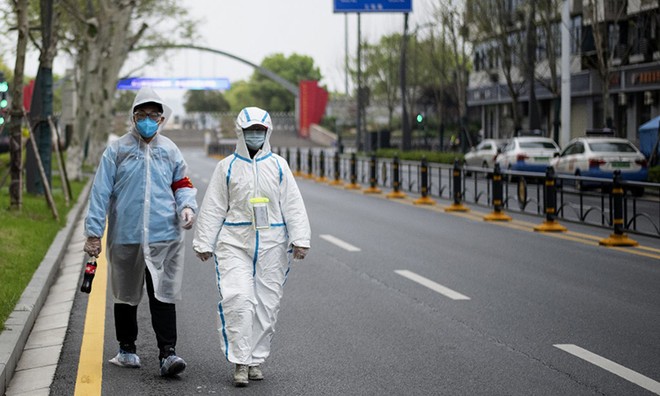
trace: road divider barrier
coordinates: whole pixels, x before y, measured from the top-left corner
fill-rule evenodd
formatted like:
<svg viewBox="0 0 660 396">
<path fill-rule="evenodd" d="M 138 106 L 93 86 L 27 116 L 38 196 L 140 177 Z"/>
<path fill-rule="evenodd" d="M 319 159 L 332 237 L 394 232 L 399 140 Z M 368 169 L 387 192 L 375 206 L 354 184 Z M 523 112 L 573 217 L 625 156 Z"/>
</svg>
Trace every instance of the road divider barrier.
<svg viewBox="0 0 660 396">
<path fill-rule="evenodd" d="M 557 214 L 556 180 L 554 169 L 553 167 L 549 166 L 546 169 L 543 193 L 545 219 L 543 223 L 534 227 L 534 231 L 543 232 L 564 232 L 568 230 L 563 226 L 556 220 Z"/>
<path fill-rule="evenodd" d="M 620 170 L 615 170 L 613 178 L 613 184 L 611 192 L 613 211 L 612 223 L 614 231 L 609 237 L 599 241 L 599 245 L 610 246 L 639 246 L 638 242 L 629 238 L 623 231 L 624 226 L 623 209 L 623 204 L 624 190 L 621 184 L 621 174 Z"/>
<path fill-rule="evenodd" d="M 454 162 L 454 166 L 452 172 L 452 174 L 453 204 L 446 208 L 445 209 L 446 212 L 466 212 L 470 210 L 462 203 L 463 196 L 462 191 L 462 170 L 459 165 L 459 161 L 457 159 Z"/>
<path fill-rule="evenodd" d="M 503 196 L 502 175 L 499 164 L 495 164 L 494 170 L 491 181 L 492 187 L 492 196 L 493 212 L 487 215 L 482 218 L 486 221 L 510 221 L 513 219 L 503 212 Z"/>
<path fill-rule="evenodd" d="M 419 205 L 434 205 L 435 201 L 428 196 L 428 164 L 425 156 L 421 159 L 420 172 L 420 189 L 421 197 L 413 201 L 414 204 Z"/>
<path fill-rule="evenodd" d="M 319 154 L 319 163 L 318 170 L 319 176 L 315 179 L 317 182 L 324 183 L 328 182 L 328 180 L 326 176 L 325 177 L 326 172 L 325 171 L 326 163 L 325 158 L 325 154 L 324 150 L 321 150 Z"/>
<path fill-rule="evenodd" d="M 387 198 L 404 198 L 406 193 L 419 194 L 421 198 L 412 202 L 419 204 L 430 204 L 435 197 L 451 201 L 452 205 L 442 208 L 448 212 L 458 209 L 464 211 L 470 210 L 464 204 L 470 203 L 493 210 L 493 214 L 511 215 L 515 213 L 537 216 L 543 218 L 543 223 L 535 227 L 537 231 L 566 231 L 558 222 L 570 222 L 614 230 L 613 236 L 602 241 L 602 245 L 614 243 L 618 246 L 635 246 L 636 242 L 625 236 L 624 231 L 660 239 L 660 224 L 657 210 L 660 191 L 660 183 L 623 181 L 620 177 L 615 188 L 613 179 L 578 178 L 572 175 L 560 175 L 549 169 L 544 172 L 506 172 L 500 168 L 501 180 L 492 180 L 493 170 L 477 168 L 460 168 L 457 160 L 451 165 L 426 161 L 402 160 L 397 156 L 390 158 L 378 158 L 376 169 L 382 168 L 382 177 L 375 177 L 370 162 L 374 159 L 354 152 L 342 154 L 341 150 L 334 150 L 334 161 L 327 161 L 327 149 L 319 166 L 314 165 L 311 173 L 329 178 L 331 162 L 334 166 L 334 177 L 330 184 L 356 190 L 375 187 L 383 190 L 390 189 Z M 296 165 L 291 167 L 295 175 L 304 175 L 300 162 L 301 148 L 291 148 L 297 150 L 295 157 Z M 317 160 L 320 155 L 320 149 L 304 147 L 302 153 Z M 586 180 L 592 188 L 572 189 L 575 180 Z M 634 194 L 628 196 L 624 191 L 644 187 L 647 193 L 640 197 Z M 512 184 L 507 180 L 507 175 L 514 175 L 519 179 L 518 188 L 510 192 Z M 523 183 L 526 191 L 521 195 L 520 180 L 532 180 L 531 184 Z M 527 193 L 529 187 L 532 196 L 536 198 L 528 199 Z M 473 178 L 475 183 L 466 183 L 468 178 Z M 499 187 L 495 182 L 501 182 L 502 194 Z M 516 200 L 519 205 L 511 205 Z"/>
<path fill-rule="evenodd" d="M 369 161 L 369 181 L 370 187 L 364 190 L 364 194 L 379 194 L 383 192 L 377 186 L 377 160 L 375 154 L 372 154 Z"/>
<path fill-rule="evenodd" d="M 400 162 L 398 156 L 394 155 L 391 167 L 392 177 L 392 185 L 393 191 L 387 194 L 386 197 L 392 199 L 402 199 L 406 197 L 406 194 L 400 191 Z"/>
<path fill-rule="evenodd" d="M 345 187 L 346 189 L 355 190 L 360 190 L 361 186 L 357 183 L 357 162 L 356 155 L 355 153 L 351 153 L 350 162 L 350 183 Z"/>
</svg>

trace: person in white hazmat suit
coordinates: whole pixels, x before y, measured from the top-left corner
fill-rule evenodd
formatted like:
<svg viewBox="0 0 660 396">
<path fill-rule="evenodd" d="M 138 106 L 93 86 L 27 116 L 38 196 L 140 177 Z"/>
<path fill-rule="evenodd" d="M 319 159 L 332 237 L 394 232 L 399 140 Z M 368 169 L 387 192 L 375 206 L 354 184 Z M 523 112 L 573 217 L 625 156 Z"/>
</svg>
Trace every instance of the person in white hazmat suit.
<svg viewBox="0 0 660 396">
<path fill-rule="evenodd" d="M 143 87 L 138 91 L 132 107 L 131 128 L 127 133 L 110 144 L 104 151 L 93 182 L 85 224 L 86 243 L 83 250 L 91 256 L 97 257 L 101 252 L 101 240 L 108 217 L 106 248 L 113 297 L 116 336 L 119 343 L 119 352 L 110 362 L 123 367 L 141 367 L 135 344 L 138 333 L 137 310 L 146 283 L 152 322 L 159 350 L 161 376 L 172 376 L 181 373 L 186 367 L 186 362 L 175 354 L 177 335 L 175 303 L 180 300 L 184 260 L 182 228 L 191 230 L 197 208 L 195 189 L 187 175 L 187 165 L 178 147 L 160 132 L 173 112 L 150 87 Z"/>
<path fill-rule="evenodd" d="M 311 231 L 304 203 L 295 179 L 285 159 L 271 151 L 269 139 L 273 131 L 270 115 L 264 110 L 256 107 L 247 107 L 240 112 L 236 120 L 237 142 L 235 153 L 217 164 L 200 209 L 193 239 L 193 247 L 202 262 L 214 257 L 220 299 L 218 305 L 218 318 L 221 347 L 226 359 L 235 365 L 234 386 L 246 386 L 250 380 L 262 380 L 263 376 L 260 366 L 269 355 L 285 281 L 289 272 L 291 255 L 295 261 L 303 259 L 310 247 Z"/>
</svg>

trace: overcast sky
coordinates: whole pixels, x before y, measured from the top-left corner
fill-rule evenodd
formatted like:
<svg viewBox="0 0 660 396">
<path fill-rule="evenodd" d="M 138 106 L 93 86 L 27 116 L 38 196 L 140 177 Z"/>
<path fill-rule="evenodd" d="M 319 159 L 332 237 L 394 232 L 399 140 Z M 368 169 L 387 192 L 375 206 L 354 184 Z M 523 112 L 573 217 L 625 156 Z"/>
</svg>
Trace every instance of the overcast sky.
<svg viewBox="0 0 660 396">
<path fill-rule="evenodd" d="M 331 91 L 345 92 L 344 58 L 345 54 L 345 19 L 348 23 L 348 51 L 351 56 L 356 56 L 357 38 L 357 14 L 333 14 L 334 0 L 182 0 L 192 17 L 201 21 L 197 31 L 201 38 L 197 44 L 230 53 L 259 65 L 264 57 L 280 52 L 287 56 L 295 53 L 311 56 L 323 75 L 322 85 L 328 86 Z M 235 60 L 218 55 L 189 50 L 169 51 L 169 56 L 141 72 L 141 77 L 226 77 L 232 82 L 249 78 L 254 69 Z M 403 31 L 403 15 L 392 13 L 363 13 L 361 17 L 362 38 L 373 43 L 383 35 Z M 439 0 L 413 0 L 413 9 L 409 23 L 410 30 L 429 21 L 432 7 Z M 63 74 L 64 70 L 71 62 L 64 59 L 57 59 L 54 66 L 55 73 Z M 175 91 L 159 92 L 165 98 L 179 102 L 183 92 Z M 26 66 L 26 74 L 36 75 L 37 59 L 36 54 Z M 132 70 L 138 63 L 130 57 L 123 71 Z M 180 107 L 180 103 L 172 103 L 176 111 Z"/>
</svg>

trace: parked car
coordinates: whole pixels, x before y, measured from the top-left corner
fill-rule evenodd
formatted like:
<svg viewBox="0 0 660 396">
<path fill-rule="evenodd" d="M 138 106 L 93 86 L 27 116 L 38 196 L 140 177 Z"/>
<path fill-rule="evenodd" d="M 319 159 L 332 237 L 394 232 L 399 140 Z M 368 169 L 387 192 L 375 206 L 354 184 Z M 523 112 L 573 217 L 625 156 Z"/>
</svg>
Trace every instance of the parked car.
<svg viewBox="0 0 660 396">
<path fill-rule="evenodd" d="M 546 168 L 550 165 L 550 161 L 560 150 L 558 146 L 552 139 L 544 137 L 512 137 L 495 160 L 500 166 L 500 170 L 509 170 L 533 172 L 545 172 Z"/>
<path fill-rule="evenodd" d="M 645 157 L 629 140 L 615 137 L 593 136 L 577 137 L 570 141 L 561 154 L 552 160 L 551 164 L 557 173 L 600 178 L 612 179 L 615 170 L 620 170 L 622 179 L 634 181 L 646 181 L 648 176 L 648 165 Z M 641 186 L 630 190 L 635 195 L 642 195 L 644 190 Z M 577 183 L 577 188 L 584 187 L 584 184 Z"/>
<path fill-rule="evenodd" d="M 473 147 L 464 155 L 464 159 L 466 166 L 476 167 L 491 168 L 494 166 L 496 156 L 498 155 L 500 149 L 504 146 L 505 142 L 504 140 L 492 139 L 485 139 L 478 144 L 479 145 Z"/>
</svg>

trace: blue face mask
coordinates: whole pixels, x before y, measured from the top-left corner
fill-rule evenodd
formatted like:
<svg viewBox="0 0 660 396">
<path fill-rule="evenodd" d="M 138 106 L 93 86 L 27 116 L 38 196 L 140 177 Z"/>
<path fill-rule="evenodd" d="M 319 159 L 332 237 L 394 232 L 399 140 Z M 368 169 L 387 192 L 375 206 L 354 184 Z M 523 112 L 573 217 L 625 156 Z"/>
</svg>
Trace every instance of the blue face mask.
<svg viewBox="0 0 660 396">
<path fill-rule="evenodd" d="M 244 131 L 244 136 L 247 147 L 253 150 L 257 150 L 261 148 L 265 142 L 266 132 L 264 131 Z"/>
<path fill-rule="evenodd" d="M 158 129 L 158 122 L 154 121 L 148 117 L 144 119 L 137 121 L 136 126 L 138 131 L 141 136 L 147 139 L 154 136 Z"/>
</svg>

